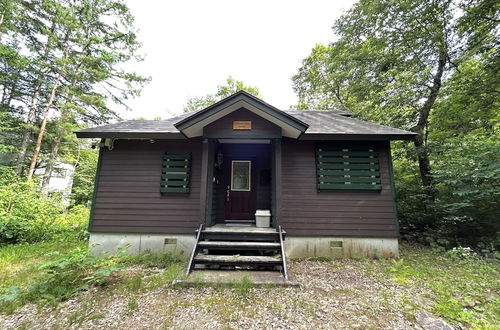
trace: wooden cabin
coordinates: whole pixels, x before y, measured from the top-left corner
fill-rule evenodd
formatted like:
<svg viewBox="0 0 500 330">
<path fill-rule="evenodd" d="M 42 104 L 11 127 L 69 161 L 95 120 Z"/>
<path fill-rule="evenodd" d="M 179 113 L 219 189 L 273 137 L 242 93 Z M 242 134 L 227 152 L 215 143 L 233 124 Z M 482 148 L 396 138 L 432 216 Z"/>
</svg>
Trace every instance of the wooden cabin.
<svg viewBox="0 0 500 330">
<path fill-rule="evenodd" d="M 285 239 L 282 248 L 287 257 L 305 257 L 398 256 L 398 222 L 396 210 L 390 147 L 390 140 L 413 139 L 414 133 L 359 120 L 342 111 L 313 111 L 281 110 L 243 91 L 241 91 L 203 110 L 164 120 L 133 120 L 76 131 L 78 138 L 100 138 L 98 164 L 89 226 L 90 242 L 96 253 L 111 252 L 128 245 L 128 253 L 172 251 L 189 255 L 197 244 L 207 249 L 217 245 L 228 253 L 257 245 L 245 245 L 247 241 L 266 243 L 265 237 L 271 237 L 269 243 L 278 242 L 280 232 Z M 262 221 L 267 228 L 256 227 L 256 213 L 263 214 Z M 237 241 L 240 236 L 239 245 L 224 244 L 225 240 Z M 201 252 L 198 260 L 208 259 Z"/>
</svg>

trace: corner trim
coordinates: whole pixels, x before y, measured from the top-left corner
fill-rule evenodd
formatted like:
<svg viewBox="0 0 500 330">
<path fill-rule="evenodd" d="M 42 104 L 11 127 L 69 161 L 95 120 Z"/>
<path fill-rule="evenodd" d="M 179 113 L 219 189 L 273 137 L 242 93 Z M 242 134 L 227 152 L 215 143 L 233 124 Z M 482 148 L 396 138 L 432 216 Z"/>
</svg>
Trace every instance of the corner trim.
<svg viewBox="0 0 500 330">
<path fill-rule="evenodd" d="M 396 227 L 397 235 L 399 238 L 400 234 L 400 228 L 398 216 L 398 211 L 396 199 L 396 191 L 394 175 L 392 157 L 391 147 L 390 142 L 388 142 L 387 149 L 388 158 L 389 170 L 390 181 L 392 194 L 392 199 L 394 211 L 394 219 Z"/>
<path fill-rule="evenodd" d="M 94 179 L 94 187 L 90 213 L 89 217 L 89 221 L 88 225 L 87 230 L 90 234 L 93 223 L 95 210 L 96 197 L 98 188 L 98 184 L 100 176 L 100 172 L 102 163 L 103 153 L 103 148 L 99 148 L 99 152 L 97 165 L 96 172 Z"/>
</svg>

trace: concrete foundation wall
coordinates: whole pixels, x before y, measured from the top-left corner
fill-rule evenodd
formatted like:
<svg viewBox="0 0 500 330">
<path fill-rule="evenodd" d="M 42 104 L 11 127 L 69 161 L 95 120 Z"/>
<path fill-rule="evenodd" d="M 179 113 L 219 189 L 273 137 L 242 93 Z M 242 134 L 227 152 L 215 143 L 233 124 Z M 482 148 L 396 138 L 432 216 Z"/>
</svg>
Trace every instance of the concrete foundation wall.
<svg viewBox="0 0 500 330">
<path fill-rule="evenodd" d="M 285 241 L 285 253 L 288 258 L 300 258 L 319 257 L 342 258 L 363 257 L 370 258 L 399 258 L 398 238 L 358 238 L 336 237 L 306 237 L 288 236 Z"/>
<path fill-rule="evenodd" d="M 130 234 L 126 233 L 90 233 L 89 245 L 92 249 L 93 255 L 100 256 L 112 254 L 116 254 L 119 249 L 127 248 L 125 253 L 133 255 L 147 252 L 158 253 L 162 253 L 169 252 L 175 254 L 189 256 L 193 248 L 195 242 L 195 238 L 194 234 L 189 235 L 185 234 L 138 234 L 134 233 Z"/>
<path fill-rule="evenodd" d="M 360 257 L 373 258 L 399 258 L 398 240 L 395 238 L 357 238 L 335 237 L 316 237 L 288 236 L 285 240 L 285 253 L 288 258 L 300 258 L 319 257 L 342 258 Z M 181 255 L 189 256 L 193 248 L 195 241 L 195 235 L 175 234 L 171 235 L 167 234 L 136 234 L 114 233 L 90 233 L 89 245 L 92 249 L 94 255 L 100 255 L 115 254 L 118 250 L 129 246 L 126 250 L 126 254 L 138 254 L 146 252 L 161 253 L 168 252 Z"/>
</svg>

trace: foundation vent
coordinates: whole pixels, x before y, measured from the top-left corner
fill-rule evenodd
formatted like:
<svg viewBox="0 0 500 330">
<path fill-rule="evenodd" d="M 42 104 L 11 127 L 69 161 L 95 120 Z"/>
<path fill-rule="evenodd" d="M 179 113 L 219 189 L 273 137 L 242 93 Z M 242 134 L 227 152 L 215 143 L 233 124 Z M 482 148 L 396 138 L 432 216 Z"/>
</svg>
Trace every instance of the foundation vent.
<svg viewBox="0 0 500 330">
<path fill-rule="evenodd" d="M 177 239 L 171 238 L 165 238 L 164 243 L 166 245 L 170 245 L 177 244 Z"/>
<path fill-rule="evenodd" d="M 342 248 L 343 246 L 343 241 L 330 241 L 330 247 L 333 248 Z"/>
</svg>

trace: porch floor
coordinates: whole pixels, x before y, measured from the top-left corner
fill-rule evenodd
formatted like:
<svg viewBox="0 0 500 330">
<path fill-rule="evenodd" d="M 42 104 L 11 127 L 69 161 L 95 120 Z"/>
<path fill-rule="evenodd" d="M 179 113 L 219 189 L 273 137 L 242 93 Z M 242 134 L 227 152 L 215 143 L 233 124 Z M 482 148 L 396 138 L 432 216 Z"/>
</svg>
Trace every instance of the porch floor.
<svg viewBox="0 0 500 330">
<path fill-rule="evenodd" d="M 292 273 L 288 273 L 289 278 L 287 281 L 280 272 L 272 271 L 256 271 L 220 270 L 195 270 L 186 278 L 178 279 L 173 282 L 173 286 L 184 287 L 213 286 L 217 287 L 221 286 L 228 287 L 234 286 L 247 280 L 253 286 L 299 286 L 299 284 Z"/>
</svg>

